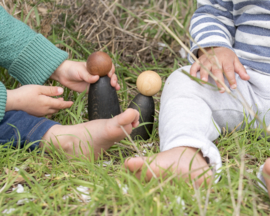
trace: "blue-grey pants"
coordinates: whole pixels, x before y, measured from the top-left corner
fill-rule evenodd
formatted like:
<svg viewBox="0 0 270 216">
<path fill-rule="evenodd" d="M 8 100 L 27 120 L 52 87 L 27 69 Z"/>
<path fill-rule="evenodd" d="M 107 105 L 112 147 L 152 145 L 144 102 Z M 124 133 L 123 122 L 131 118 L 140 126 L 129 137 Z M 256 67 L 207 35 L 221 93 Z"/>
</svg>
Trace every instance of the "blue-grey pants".
<svg viewBox="0 0 270 216">
<path fill-rule="evenodd" d="M 21 148 L 29 143 L 34 143 L 28 149 L 32 150 L 39 146 L 39 140 L 41 140 L 45 133 L 54 125 L 59 123 L 53 121 L 43 117 L 37 117 L 30 115 L 25 112 L 21 111 L 7 111 L 4 117 L 0 123 L 0 144 L 4 144 L 11 141 L 11 142 L 14 147 L 18 147 L 19 144 Z"/>
</svg>

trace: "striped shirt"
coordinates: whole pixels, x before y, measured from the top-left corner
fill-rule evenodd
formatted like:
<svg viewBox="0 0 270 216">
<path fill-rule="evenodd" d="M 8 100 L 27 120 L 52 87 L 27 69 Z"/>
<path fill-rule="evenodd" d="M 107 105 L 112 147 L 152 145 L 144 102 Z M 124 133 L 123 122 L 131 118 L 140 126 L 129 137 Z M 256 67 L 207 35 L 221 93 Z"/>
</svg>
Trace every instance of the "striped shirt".
<svg viewBox="0 0 270 216">
<path fill-rule="evenodd" d="M 243 65 L 245 65 L 257 71 L 270 74 L 270 0 L 197 0 L 197 5 L 198 7 L 191 20 L 190 33 L 195 42 L 196 43 L 191 43 L 191 50 L 196 56 L 199 48 L 198 45 L 202 47 L 226 47 L 234 51 Z M 189 56 L 189 60 L 192 64 L 194 60 Z"/>
</svg>

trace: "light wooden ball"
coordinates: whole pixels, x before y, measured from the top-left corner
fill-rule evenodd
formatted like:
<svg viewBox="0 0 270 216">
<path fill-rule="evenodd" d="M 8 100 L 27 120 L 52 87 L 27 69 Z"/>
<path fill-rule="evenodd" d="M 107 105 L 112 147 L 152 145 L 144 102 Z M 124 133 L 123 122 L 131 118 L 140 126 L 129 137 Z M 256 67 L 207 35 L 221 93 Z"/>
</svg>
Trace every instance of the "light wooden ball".
<svg viewBox="0 0 270 216">
<path fill-rule="evenodd" d="M 140 93 L 146 96 L 152 96 L 154 95 L 161 89 L 162 83 L 161 77 L 155 72 L 153 71 L 147 71 L 143 72 L 138 76 L 136 84 L 138 89 Z"/>
<path fill-rule="evenodd" d="M 87 71 L 92 75 L 99 75 L 100 77 L 105 76 L 109 73 L 112 67 L 112 61 L 109 55 L 104 52 L 100 51 L 96 52 L 95 52 L 90 55 L 87 60 Z"/>
</svg>

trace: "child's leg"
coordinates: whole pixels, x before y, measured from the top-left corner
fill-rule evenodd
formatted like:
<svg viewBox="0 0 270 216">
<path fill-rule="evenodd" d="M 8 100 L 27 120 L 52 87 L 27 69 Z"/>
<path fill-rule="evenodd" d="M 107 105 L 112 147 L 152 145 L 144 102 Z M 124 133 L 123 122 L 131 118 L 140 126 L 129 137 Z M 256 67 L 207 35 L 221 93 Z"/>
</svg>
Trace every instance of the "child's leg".
<svg viewBox="0 0 270 216">
<path fill-rule="evenodd" d="M 34 141 L 43 140 L 41 143 L 37 142 L 31 146 L 32 149 L 38 146 L 38 145 L 46 147 L 47 143 L 52 141 L 53 145 L 57 148 L 62 148 L 69 156 L 82 154 L 81 149 L 83 154 L 90 158 L 91 155 L 89 145 L 94 149 L 95 158 L 97 158 L 101 151 L 105 150 L 111 147 L 115 142 L 119 141 L 125 137 L 125 132 L 121 129 L 121 125 L 130 135 L 132 128 L 138 126 L 139 114 L 135 109 L 129 109 L 111 119 L 106 119 L 91 121 L 77 125 L 65 126 L 58 124 L 45 118 L 39 118 L 31 116 L 24 112 L 18 111 L 12 113 L 8 112 L 5 116 L 5 120 L 0 122 L 0 129 L 7 129 L 5 130 L 0 130 L 0 140 L 2 144 L 8 142 L 12 137 L 16 140 L 18 140 L 18 135 L 12 127 L 7 125 L 7 123 L 13 123 L 21 133 L 21 144 L 32 142 Z M 10 136 L 6 136 L 8 132 Z M 9 114 L 14 114 L 10 116 Z"/>
<path fill-rule="evenodd" d="M 244 114 L 243 106 L 228 94 L 221 94 L 217 91 L 214 91 L 213 88 L 206 85 L 200 85 L 178 70 L 169 77 L 165 84 L 161 99 L 161 105 L 159 121 L 160 146 L 161 152 L 150 159 L 154 159 L 150 165 L 157 176 L 163 174 L 167 168 L 176 173 L 183 174 L 184 179 L 189 176 L 184 174 L 188 173 L 190 163 L 194 157 L 192 164 L 191 170 L 196 170 L 191 174 L 191 178 L 195 178 L 199 176 L 207 167 L 207 162 L 213 166 L 216 171 L 221 167 L 221 158 L 217 147 L 211 142 L 219 136 L 220 128 L 228 126 L 230 131 L 243 120 Z M 259 107 L 261 102 L 253 98 L 257 97 L 254 93 L 249 82 L 243 81 L 236 75 L 238 86 L 238 90 L 243 93 L 248 105 L 256 109 L 255 102 Z M 132 171 L 136 173 L 137 177 L 140 177 L 143 161 L 148 158 L 133 158 L 125 161 L 125 166 Z M 151 173 L 148 169 L 146 175 L 147 181 L 153 177 Z M 202 177 L 197 181 L 198 185 L 202 183 L 204 178 Z M 189 73 L 190 66 L 181 69 L 183 69 Z M 197 149 L 202 150 L 194 158 Z M 210 175 L 212 171 L 208 171 L 204 177 Z M 214 80 L 209 78 L 210 83 L 215 84 Z"/>
<path fill-rule="evenodd" d="M 10 142 L 14 147 L 18 147 L 19 144 L 21 148 L 29 143 L 33 144 L 29 146 L 30 150 L 34 150 L 35 148 L 39 146 L 39 142 L 47 130 L 58 123 L 45 118 L 41 118 L 30 115 L 25 112 L 21 111 L 10 111 L 6 112 L 4 118 L 0 122 L 0 144 L 4 144 Z"/>
</svg>

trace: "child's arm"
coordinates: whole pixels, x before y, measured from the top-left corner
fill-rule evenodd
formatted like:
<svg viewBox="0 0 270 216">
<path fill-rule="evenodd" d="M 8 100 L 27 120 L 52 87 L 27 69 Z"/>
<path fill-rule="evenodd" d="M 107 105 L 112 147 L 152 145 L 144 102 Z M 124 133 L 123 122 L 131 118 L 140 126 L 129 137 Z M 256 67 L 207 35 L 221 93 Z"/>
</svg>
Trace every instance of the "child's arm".
<svg viewBox="0 0 270 216">
<path fill-rule="evenodd" d="M 6 102 L 5 111 L 16 110 L 21 110 L 26 112 L 29 114 L 36 116 L 41 116 L 50 115 L 55 113 L 62 109 L 68 108 L 72 106 L 73 102 L 71 101 L 64 101 L 63 98 L 52 98 L 52 96 L 60 96 L 63 92 L 63 88 L 59 87 L 48 86 L 32 85 L 25 85 L 17 89 L 11 90 L 7 90 L 7 98 Z M 1 100 L 1 95 L 0 98 Z"/>
<path fill-rule="evenodd" d="M 6 12 L 4 8 L 0 6 L 0 65 L 9 70 L 7 71 L 23 85 L 30 84 L 43 84 L 63 61 L 69 57 L 67 53 L 59 49 L 42 35 L 35 32 L 22 22 L 16 19 Z"/>
<path fill-rule="evenodd" d="M 27 26 L 27 25 L 8 14 L 2 6 L 0 6 L 0 65 L 8 70 L 9 74 L 16 78 L 21 84 L 43 84 L 63 61 L 68 57 L 67 53 L 59 49 L 44 37 L 40 34 L 36 33 Z M 5 114 L 7 99 L 7 92 L 5 86 L 0 82 L 0 122 Z"/>
<path fill-rule="evenodd" d="M 198 53 L 199 46 L 204 48 L 207 47 L 225 47 L 234 51 L 232 47 L 234 43 L 234 40 L 236 29 L 234 22 L 232 13 L 233 11 L 233 4 L 232 0 L 227 1 L 215 0 L 213 1 L 197 0 L 197 5 L 198 7 L 193 16 L 191 22 L 189 31 L 191 36 L 195 42 L 191 42 L 191 51 L 196 57 Z M 189 55 L 189 59 L 193 64 L 194 60 Z"/>
<path fill-rule="evenodd" d="M 190 33 L 195 42 L 191 42 L 191 50 L 199 59 L 200 63 L 222 81 L 224 82 L 222 69 L 230 84 L 231 88 L 236 88 L 235 72 L 238 73 L 243 80 L 248 80 L 249 78 L 244 67 L 240 62 L 234 51 L 233 47 L 236 28 L 233 19 L 233 1 L 208 1 L 198 0 L 198 8 L 192 18 L 190 29 Z M 201 79 L 208 81 L 208 73 L 200 64 L 194 63 L 194 59 L 189 56 L 189 59 L 193 64 L 190 72 L 192 76 L 196 76 L 196 72 L 200 71 Z M 199 51 L 199 47 L 206 48 L 207 54 L 213 56 L 209 58 L 205 54 Z M 217 86 L 221 88 L 221 92 L 225 92 L 221 85 L 217 82 Z M 216 60 L 218 60 L 221 68 L 218 67 Z"/>
</svg>

